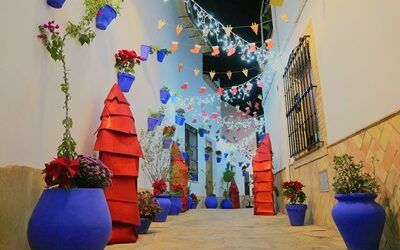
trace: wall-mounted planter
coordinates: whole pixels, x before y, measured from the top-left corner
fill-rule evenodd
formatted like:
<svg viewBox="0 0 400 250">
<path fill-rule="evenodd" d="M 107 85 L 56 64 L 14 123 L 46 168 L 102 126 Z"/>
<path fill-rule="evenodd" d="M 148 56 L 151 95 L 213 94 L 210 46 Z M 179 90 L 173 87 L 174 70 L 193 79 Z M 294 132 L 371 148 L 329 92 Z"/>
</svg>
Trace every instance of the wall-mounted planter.
<svg viewBox="0 0 400 250">
<path fill-rule="evenodd" d="M 142 61 L 147 61 L 151 50 L 151 47 L 147 45 L 141 45 L 141 57 Z"/>
<path fill-rule="evenodd" d="M 207 132 L 207 130 L 203 129 L 199 129 L 199 133 L 200 137 L 204 137 L 204 136 Z"/>
<path fill-rule="evenodd" d="M 177 125 L 181 125 L 182 126 L 185 122 L 185 118 L 182 116 L 176 115 L 175 118 L 175 122 Z"/>
<path fill-rule="evenodd" d="M 121 89 L 122 92 L 129 92 L 130 89 L 135 79 L 135 76 L 132 74 L 124 72 L 118 72 L 117 76 L 118 78 L 118 84 Z"/>
<path fill-rule="evenodd" d="M 62 7 L 65 2 L 65 0 L 47 0 L 47 4 L 52 7 L 55 8 L 59 9 L 62 8 Z"/>
<path fill-rule="evenodd" d="M 149 116 L 147 120 L 148 122 L 148 131 L 153 131 L 157 124 L 158 124 L 158 119 L 156 118 L 150 117 Z"/>
<path fill-rule="evenodd" d="M 96 27 L 101 30 L 106 30 L 112 20 L 116 18 L 117 14 L 116 10 L 110 5 L 106 4 L 106 5 L 99 9 L 99 11 L 96 17 Z"/>
<path fill-rule="evenodd" d="M 166 54 L 167 56 L 167 51 L 164 49 L 160 49 L 162 50 L 157 51 L 157 59 L 159 62 L 163 62 L 163 59 L 164 61 Z"/>
<path fill-rule="evenodd" d="M 173 140 L 172 139 L 171 137 L 167 137 L 169 138 L 164 138 L 163 141 L 163 148 L 165 149 L 169 149 L 171 145 Z"/>
<path fill-rule="evenodd" d="M 165 104 L 167 103 L 171 96 L 169 91 L 164 89 L 160 89 L 160 99 L 161 103 Z"/>
<path fill-rule="evenodd" d="M 217 156 L 217 163 L 221 163 L 222 159 L 220 156 Z"/>
<path fill-rule="evenodd" d="M 205 160 L 208 161 L 210 156 L 209 154 L 205 154 Z"/>
<path fill-rule="evenodd" d="M 165 116 L 164 114 L 160 114 L 157 119 L 158 119 L 158 121 L 157 125 L 160 126 L 161 125 L 163 120 Z"/>
<path fill-rule="evenodd" d="M 229 154 L 228 153 L 224 153 L 224 158 L 226 159 L 227 158 Z"/>
</svg>

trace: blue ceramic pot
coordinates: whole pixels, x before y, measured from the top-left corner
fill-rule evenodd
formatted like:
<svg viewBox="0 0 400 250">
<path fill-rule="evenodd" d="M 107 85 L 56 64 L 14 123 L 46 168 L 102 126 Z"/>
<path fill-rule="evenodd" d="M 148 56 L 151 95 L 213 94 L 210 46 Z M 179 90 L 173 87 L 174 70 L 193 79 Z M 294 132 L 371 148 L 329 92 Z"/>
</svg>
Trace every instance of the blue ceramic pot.
<svg viewBox="0 0 400 250">
<path fill-rule="evenodd" d="M 285 205 L 290 222 L 291 225 L 294 226 L 300 226 L 304 225 L 304 220 L 307 207 L 307 205 L 301 204 L 297 204 L 293 205 L 289 204 L 287 204 Z"/>
<path fill-rule="evenodd" d="M 375 250 L 379 249 L 379 245 L 385 221 L 385 211 L 374 199 L 378 196 L 374 193 L 354 193 L 350 194 L 336 194 L 335 197 L 339 202 L 332 208 L 332 216 L 348 249 L 357 250 Z"/>
<path fill-rule="evenodd" d="M 179 196 L 171 195 L 170 199 L 171 201 L 171 208 L 169 214 L 170 215 L 179 215 L 180 212 L 182 207 L 181 197 Z"/>
<path fill-rule="evenodd" d="M 221 157 L 217 156 L 217 163 L 221 163 L 222 159 Z"/>
<path fill-rule="evenodd" d="M 135 79 L 135 76 L 132 74 L 124 72 L 118 72 L 117 76 L 118 78 L 118 84 L 122 92 L 129 92 L 130 89 Z"/>
<path fill-rule="evenodd" d="M 163 120 L 165 116 L 164 114 L 160 114 L 158 118 L 158 120 L 157 125 L 160 126 L 161 125 Z"/>
<path fill-rule="evenodd" d="M 199 132 L 200 137 L 204 137 L 204 135 L 208 132 L 206 130 L 202 129 L 200 129 Z"/>
<path fill-rule="evenodd" d="M 191 176 L 192 181 L 198 181 L 198 174 L 194 173 L 192 173 Z"/>
<path fill-rule="evenodd" d="M 173 140 L 172 139 L 171 137 L 167 138 L 164 138 L 163 141 L 163 148 L 165 149 L 169 149 L 171 145 Z"/>
<path fill-rule="evenodd" d="M 147 45 L 141 45 L 141 57 L 142 61 L 147 61 L 151 50 L 151 47 Z"/>
<path fill-rule="evenodd" d="M 209 197 L 208 195 L 205 201 L 205 204 L 206 208 L 213 209 L 217 208 L 218 206 L 218 200 L 216 196 L 214 195 L 210 195 Z"/>
<path fill-rule="evenodd" d="M 183 157 L 185 161 L 186 159 L 187 161 L 188 155 L 186 152 L 182 152 L 182 157 Z"/>
<path fill-rule="evenodd" d="M 157 59 L 159 62 L 163 62 L 164 59 L 167 54 L 165 49 L 160 49 L 162 50 L 157 51 Z"/>
<path fill-rule="evenodd" d="M 98 10 L 100 11 L 96 17 L 96 27 L 101 30 L 105 30 L 111 22 L 112 20 L 116 18 L 117 14 L 116 10 L 111 6 L 107 4 Z"/>
<path fill-rule="evenodd" d="M 224 209 L 232 209 L 233 207 L 233 205 L 230 199 L 225 199 L 221 201 L 221 208 Z"/>
<path fill-rule="evenodd" d="M 229 154 L 228 153 L 224 153 L 224 158 L 227 158 Z"/>
<path fill-rule="evenodd" d="M 158 123 L 158 119 L 156 118 L 150 117 L 149 116 L 147 120 L 148 122 L 148 131 L 153 131 L 155 127 Z"/>
<path fill-rule="evenodd" d="M 208 161 L 210 156 L 209 154 L 205 154 L 205 161 Z"/>
<path fill-rule="evenodd" d="M 183 125 L 185 122 L 185 118 L 182 116 L 176 115 L 175 118 L 175 123 L 178 125 Z"/>
<path fill-rule="evenodd" d="M 160 194 L 162 195 L 156 195 L 155 197 L 157 200 L 159 204 L 162 209 L 160 213 L 156 216 L 155 221 L 158 222 L 165 222 L 169 213 L 171 208 L 171 204 L 170 195 L 164 194 Z"/>
<path fill-rule="evenodd" d="M 187 196 L 188 204 L 188 210 L 191 208 L 193 200 L 190 195 Z"/>
<path fill-rule="evenodd" d="M 103 189 L 97 188 L 73 188 L 69 190 L 63 189 L 50 189 L 44 190 L 31 216 L 28 227 L 28 238 L 29 244 L 32 250 L 74 250 L 78 249 L 93 250 L 104 249 L 107 244 L 111 232 L 112 224 L 111 218 L 108 206 L 105 198 Z"/>
<path fill-rule="evenodd" d="M 160 89 L 160 99 L 161 103 L 166 104 L 170 98 L 171 96 L 169 91 L 168 90 Z"/>
<path fill-rule="evenodd" d="M 260 136 L 259 134 L 259 141 L 263 142 L 262 141 L 264 140 L 265 136 L 265 134 L 261 134 Z"/>
<path fill-rule="evenodd" d="M 65 0 L 47 0 L 47 4 L 52 7 L 55 8 L 59 9 L 62 8 L 62 7 L 65 2 Z"/>
<path fill-rule="evenodd" d="M 191 209 L 196 209 L 198 204 L 197 200 L 196 203 L 194 200 L 193 202 L 192 200 Z"/>
<path fill-rule="evenodd" d="M 152 221 L 150 220 L 152 219 L 146 218 L 140 218 L 141 224 L 140 226 L 136 226 L 136 230 L 138 234 L 143 234 L 147 233 Z"/>
</svg>

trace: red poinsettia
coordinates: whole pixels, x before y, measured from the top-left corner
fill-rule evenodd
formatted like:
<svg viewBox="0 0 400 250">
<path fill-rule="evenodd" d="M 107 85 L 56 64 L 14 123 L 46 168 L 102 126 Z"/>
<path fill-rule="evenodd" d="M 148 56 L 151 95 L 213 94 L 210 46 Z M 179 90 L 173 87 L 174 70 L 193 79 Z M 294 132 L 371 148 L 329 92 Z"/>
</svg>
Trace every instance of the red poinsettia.
<svg viewBox="0 0 400 250">
<path fill-rule="evenodd" d="M 159 195 L 164 193 L 167 189 L 167 185 L 163 179 L 161 179 L 156 181 L 152 183 L 153 191 L 153 195 Z"/>
<path fill-rule="evenodd" d="M 115 68 L 116 68 L 121 71 L 129 73 L 134 73 L 134 68 L 135 64 L 140 64 L 141 60 L 141 57 L 137 55 L 137 53 L 133 50 L 119 50 L 115 55 L 115 60 L 116 60 L 115 64 Z"/>
<path fill-rule="evenodd" d="M 301 204 L 305 201 L 306 197 L 306 195 L 302 190 L 302 189 L 304 186 L 303 184 L 297 181 L 287 181 L 289 182 L 285 182 L 282 184 L 283 190 L 284 188 L 283 194 L 289 201 L 290 204 Z"/>
<path fill-rule="evenodd" d="M 180 184 L 174 183 L 176 184 L 171 184 L 170 189 L 171 194 L 175 195 L 179 195 L 178 196 L 182 194 L 183 192 L 183 186 Z"/>
<path fill-rule="evenodd" d="M 58 185 L 58 188 L 70 188 L 73 182 L 73 178 L 79 174 L 79 167 L 80 165 L 78 159 L 71 160 L 65 157 L 60 157 L 55 159 L 50 162 L 45 164 L 45 168 L 42 172 L 46 174 L 44 178 L 47 185 L 49 187 Z"/>
</svg>

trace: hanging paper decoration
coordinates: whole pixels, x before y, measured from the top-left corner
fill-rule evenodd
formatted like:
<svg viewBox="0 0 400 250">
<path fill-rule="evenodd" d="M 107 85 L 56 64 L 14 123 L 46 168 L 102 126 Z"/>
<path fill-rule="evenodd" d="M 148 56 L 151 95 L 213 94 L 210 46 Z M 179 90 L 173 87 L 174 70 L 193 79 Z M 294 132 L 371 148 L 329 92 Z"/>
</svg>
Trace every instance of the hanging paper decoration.
<svg viewBox="0 0 400 250">
<path fill-rule="evenodd" d="M 247 115 L 251 112 L 249 107 L 247 107 L 245 108 L 246 112 L 245 112 Z"/>
<path fill-rule="evenodd" d="M 191 105 L 189 105 L 185 108 L 189 111 L 193 109 L 193 106 Z"/>
<path fill-rule="evenodd" d="M 248 52 L 251 53 L 255 52 L 256 50 L 256 45 L 253 41 L 253 43 L 249 43 L 248 48 Z"/>
<path fill-rule="evenodd" d="M 185 82 L 181 85 L 181 89 L 186 90 L 188 88 L 189 84 L 190 83 Z"/>
<path fill-rule="evenodd" d="M 178 50 L 179 41 L 178 43 L 178 41 L 175 41 L 171 42 L 171 47 L 168 49 L 173 52 Z"/>
<path fill-rule="evenodd" d="M 217 106 L 217 111 L 219 112 L 221 110 L 221 106 Z"/>
<path fill-rule="evenodd" d="M 196 54 L 200 53 L 201 45 L 197 44 L 196 43 L 193 49 L 192 47 L 191 51 L 190 49 L 191 53 Z"/>
<path fill-rule="evenodd" d="M 178 72 L 181 72 L 183 69 L 183 65 L 184 64 L 180 63 L 178 65 Z"/>
<path fill-rule="evenodd" d="M 253 117 L 257 118 L 255 117 L 257 117 L 257 112 L 253 112 Z"/>
<path fill-rule="evenodd" d="M 251 28 L 255 34 L 256 35 L 258 35 L 258 30 L 259 24 L 255 23 L 254 21 L 251 25 Z"/>
<path fill-rule="evenodd" d="M 166 20 L 164 19 L 160 19 L 158 22 L 157 29 L 160 30 L 166 25 Z"/>
<path fill-rule="evenodd" d="M 259 105 L 260 105 L 257 101 L 254 106 L 254 108 L 257 108 L 255 109 L 259 110 Z"/>
<path fill-rule="evenodd" d="M 199 93 L 202 94 L 204 94 L 206 91 L 206 87 L 200 87 Z"/>
<path fill-rule="evenodd" d="M 232 74 L 232 73 L 229 69 L 226 74 L 227 74 L 228 79 L 231 80 Z"/>
<path fill-rule="evenodd" d="M 226 129 L 225 133 L 226 131 L 226 133 L 230 133 L 231 130 L 230 129 Z"/>
<path fill-rule="evenodd" d="M 240 111 L 240 107 L 241 106 L 237 105 L 235 107 L 237 111 Z"/>
<path fill-rule="evenodd" d="M 210 31 L 211 30 L 207 27 L 205 27 L 202 29 L 203 37 L 207 37 Z"/>
<path fill-rule="evenodd" d="M 259 88 L 263 88 L 264 86 L 263 82 L 261 81 L 257 81 L 257 85 Z"/>
<path fill-rule="evenodd" d="M 284 1 L 285 0 L 271 0 L 270 3 L 271 6 L 278 6 L 279 7 L 283 5 Z"/>
<path fill-rule="evenodd" d="M 245 67 L 242 71 L 242 72 L 247 78 L 248 74 L 248 69 L 246 68 Z"/>
<path fill-rule="evenodd" d="M 176 30 L 176 35 L 179 36 L 180 36 L 180 35 L 183 30 L 183 26 L 181 24 L 177 24 L 179 25 L 176 25 L 175 32 Z"/>
<path fill-rule="evenodd" d="M 236 51 L 235 47 L 233 45 L 229 45 L 227 48 L 227 56 L 232 56 Z"/>
<path fill-rule="evenodd" d="M 286 23 L 288 23 L 289 18 L 288 15 L 289 14 L 283 13 L 280 15 L 280 18 Z"/>
<path fill-rule="evenodd" d="M 261 94 L 259 94 L 258 97 L 258 99 L 263 100 L 263 98 Z"/>
<path fill-rule="evenodd" d="M 207 115 L 206 111 L 202 110 L 201 112 L 201 116 L 206 117 Z"/>
<path fill-rule="evenodd" d="M 220 54 L 219 46 L 213 46 L 212 48 L 213 50 L 211 54 L 212 56 L 216 56 Z"/>
<path fill-rule="evenodd" d="M 268 49 L 272 49 L 273 47 L 273 43 L 272 39 L 268 39 L 265 41 L 266 45 L 267 50 Z"/>
<path fill-rule="evenodd" d="M 250 101 L 248 101 L 246 102 L 249 107 L 252 107 L 252 102 Z"/>
<path fill-rule="evenodd" d="M 200 71 L 198 68 L 195 68 L 193 71 L 194 75 L 197 76 L 198 76 L 198 75 Z"/>
<path fill-rule="evenodd" d="M 216 74 L 214 70 L 210 71 L 209 74 L 212 81 L 215 75 Z"/>
<path fill-rule="evenodd" d="M 228 25 L 223 28 L 225 32 L 227 37 L 230 37 L 232 30 L 233 29 L 231 25 Z"/>
<path fill-rule="evenodd" d="M 232 86 L 230 90 L 230 91 L 232 95 L 236 95 L 237 91 L 237 86 Z"/>
<path fill-rule="evenodd" d="M 218 113 L 217 112 L 213 112 L 212 114 L 211 112 L 210 118 L 212 119 L 216 119 L 218 117 Z"/>
<path fill-rule="evenodd" d="M 250 82 L 247 82 L 246 85 L 246 91 L 249 92 L 250 92 L 253 86 Z"/>
<path fill-rule="evenodd" d="M 197 119 L 193 119 L 192 122 L 192 123 L 196 123 L 197 121 Z"/>
</svg>

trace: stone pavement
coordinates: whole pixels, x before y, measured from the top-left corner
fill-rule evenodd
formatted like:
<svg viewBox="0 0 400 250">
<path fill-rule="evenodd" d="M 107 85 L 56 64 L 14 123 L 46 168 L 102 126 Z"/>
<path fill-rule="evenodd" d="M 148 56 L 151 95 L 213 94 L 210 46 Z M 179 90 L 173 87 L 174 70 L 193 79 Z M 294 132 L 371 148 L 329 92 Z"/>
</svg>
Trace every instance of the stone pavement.
<svg viewBox="0 0 400 250">
<path fill-rule="evenodd" d="M 339 250 L 345 250 L 346 248 L 337 230 L 330 230 L 313 225 L 308 225 L 300 227 L 294 227 L 290 226 L 286 215 L 281 214 L 274 216 L 254 216 L 251 209 L 236 209 L 232 210 L 212 209 L 196 209 L 177 216 L 169 216 L 166 223 L 157 223 L 153 222 L 148 233 L 140 236 L 138 242 L 134 244 L 125 244 L 113 245 L 106 247 L 106 250 L 121 250 L 140 249 L 169 250 L 192 249 L 253 249 L 296 250 L 316 250 L 320 249 Z"/>
</svg>

